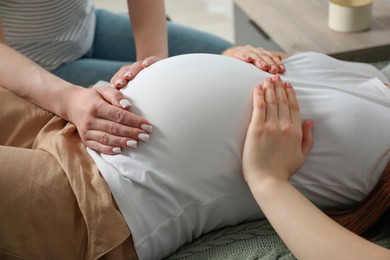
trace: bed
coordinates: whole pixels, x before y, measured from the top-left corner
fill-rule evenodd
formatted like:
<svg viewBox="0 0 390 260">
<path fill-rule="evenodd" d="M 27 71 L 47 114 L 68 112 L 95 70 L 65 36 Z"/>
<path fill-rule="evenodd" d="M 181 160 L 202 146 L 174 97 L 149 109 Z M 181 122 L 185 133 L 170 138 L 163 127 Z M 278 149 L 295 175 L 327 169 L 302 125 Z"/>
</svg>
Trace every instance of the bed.
<svg viewBox="0 0 390 260">
<path fill-rule="evenodd" d="M 285 260 L 296 259 L 277 234 L 267 220 L 260 220 L 218 230 L 205 235 L 196 240 L 191 243 L 185 245 L 166 259 L 169 260 L 177 260 L 181 259 L 192 260 L 200 260 L 211 259 L 215 260 L 240 259 L 283 259 Z M 390 214 L 387 214 L 387 218 L 374 229 L 372 234 L 367 235 L 367 239 L 383 247 L 390 249 Z"/>
</svg>

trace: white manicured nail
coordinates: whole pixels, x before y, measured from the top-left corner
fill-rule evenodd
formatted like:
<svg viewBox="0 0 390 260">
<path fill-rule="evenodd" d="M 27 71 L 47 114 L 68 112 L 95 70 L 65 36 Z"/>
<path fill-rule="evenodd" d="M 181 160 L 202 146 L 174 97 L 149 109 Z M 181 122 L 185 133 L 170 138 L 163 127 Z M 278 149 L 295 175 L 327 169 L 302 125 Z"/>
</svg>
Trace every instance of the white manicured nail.
<svg viewBox="0 0 390 260">
<path fill-rule="evenodd" d="M 118 79 L 115 83 L 115 87 L 117 85 L 122 85 L 123 84 L 123 80 L 122 79 Z"/>
<path fill-rule="evenodd" d="M 119 103 L 123 108 L 127 108 L 131 106 L 131 104 L 127 99 L 123 99 L 119 101 Z"/>
<path fill-rule="evenodd" d="M 142 133 L 138 135 L 138 138 L 143 141 L 145 142 L 149 142 L 150 140 L 150 135 Z"/>
<path fill-rule="evenodd" d="M 127 71 L 124 75 L 124 77 L 126 77 L 130 78 L 132 76 L 132 72 L 131 71 Z"/>
<path fill-rule="evenodd" d="M 137 141 L 134 140 L 130 140 L 126 142 L 126 144 L 128 147 L 137 148 Z"/>
<path fill-rule="evenodd" d="M 146 124 L 142 124 L 141 126 L 141 130 L 142 129 L 150 133 L 153 131 L 153 127 L 150 125 Z"/>
<path fill-rule="evenodd" d="M 121 148 L 119 147 L 114 147 L 112 150 L 112 152 L 117 153 L 117 154 L 121 153 Z"/>
<path fill-rule="evenodd" d="M 109 87 L 114 88 L 115 88 L 115 85 L 114 84 L 110 84 Z"/>
</svg>

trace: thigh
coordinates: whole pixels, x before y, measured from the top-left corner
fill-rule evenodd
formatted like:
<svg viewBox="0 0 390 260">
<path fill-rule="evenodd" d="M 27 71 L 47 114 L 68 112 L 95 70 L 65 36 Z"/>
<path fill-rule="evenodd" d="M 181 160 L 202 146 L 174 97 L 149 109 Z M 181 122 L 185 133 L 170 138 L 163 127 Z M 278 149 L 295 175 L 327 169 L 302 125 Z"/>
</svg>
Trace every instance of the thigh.
<svg viewBox="0 0 390 260">
<path fill-rule="evenodd" d="M 136 51 L 133 31 L 132 30 L 129 16 L 126 12 L 126 10 L 122 13 L 115 13 L 100 9 L 96 10 L 96 24 L 94 41 L 90 55 L 91 58 L 120 61 L 125 61 L 127 62 L 136 60 Z"/>
<path fill-rule="evenodd" d="M 169 51 L 169 56 L 173 56 L 188 53 L 206 53 L 219 54 L 228 48 L 232 47 L 234 45 L 232 43 L 215 35 L 195 29 L 171 22 L 168 22 L 168 29 Z"/>
<path fill-rule="evenodd" d="M 129 64 L 129 62 L 115 61 L 91 58 L 84 58 L 62 65 L 58 68 L 51 72 L 64 80 L 65 80 L 74 84 L 85 87 L 88 87 L 95 84 L 99 80 L 109 81 L 116 72 L 123 66 Z"/>
<path fill-rule="evenodd" d="M 52 114 L 44 110 L 7 90 L 0 87 L 0 123 L 2 121 L 0 135 L 0 145 L 13 146 L 18 147 L 31 148 L 37 134 L 43 127 L 53 116 Z"/>
<path fill-rule="evenodd" d="M 120 14 L 116 13 L 112 13 L 104 10 L 97 10 L 97 17 L 95 38 L 91 54 L 93 58 L 123 61 L 136 61 L 136 51 L 134 41 L 134 35 L 131 26 L 129 16 L 125 13 Z M 226 49 L 233 46 L 232 43 L 215 35 L 188 27 L 171 22 L 167 22 L 169 47 L 169 56 L 173 56 L 181 54 L 192 53 L 210 53 L 219 54 Z"/>
<path fill-rule="evenodd" d="M 74 195 L 67 179 L 62 169 L 52 156 L 43 151 L 12 147 L 0 146 L 0 157 L 2 162 L 0 168 L 0 257 L 13 255 L 30 259 L 81 259 L 86 255 L 87 233 L 85 224 Z"/>
</svg>

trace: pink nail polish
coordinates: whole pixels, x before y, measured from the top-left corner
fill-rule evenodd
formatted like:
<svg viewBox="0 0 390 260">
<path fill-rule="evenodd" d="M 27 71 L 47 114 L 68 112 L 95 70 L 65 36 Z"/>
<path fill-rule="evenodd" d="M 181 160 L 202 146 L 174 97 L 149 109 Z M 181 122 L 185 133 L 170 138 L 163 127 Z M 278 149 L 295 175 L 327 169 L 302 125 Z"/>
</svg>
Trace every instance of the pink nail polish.
<svg viewBox="0 0 390 260">
<path fill-rule="evenodd" d="M 274 65 L 272 65 L 270 71 L 272 73 L 278 73 L 278 70 L 276 66 Z"/>
<path fill-rule="evenodd" d="M 260 62 L 260 63 L 262 67 L 266 68 L 264 69 L 268 68 L 268 64 L 263 61 Z"/>
</svg>

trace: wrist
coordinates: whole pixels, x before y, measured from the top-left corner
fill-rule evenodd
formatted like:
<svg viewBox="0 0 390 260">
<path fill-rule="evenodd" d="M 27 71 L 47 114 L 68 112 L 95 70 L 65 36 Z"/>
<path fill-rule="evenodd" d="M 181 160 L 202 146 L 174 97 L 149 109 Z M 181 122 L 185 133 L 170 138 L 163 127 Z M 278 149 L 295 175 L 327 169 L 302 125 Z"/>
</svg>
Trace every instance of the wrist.
<svg viewBox="0 0 390 260">
<path fill-rule="evenodd" d="M 286 184 L 289 184 L 287 174 L 283 173 L 284 172 L 279 173 L 272 171 L 274 172 L 258 172 L 253 174 L 248 177 L 245 178 L 245 180 L 252 191 L 257 190 L 257 191 L 261 191 L 261 193 L 267 193 L 275 191 L 277 188 L 282 186 Z"/>
<path fill-rule="evenodd" d="M 269 211 L 270 210 L 265 208 L 269 207 L 275 207 L 280 203 L 285 203 L 281 201 L 287 200 L 289 192 L 293 186 L 287 181 L 273 178 L 269 178 L 258 182 L 249 184 L 250 191 L 256 200 L 258 204 L 266 215 L 265 211 Z"/>
<path fill-rule="evenodd" d="M 85 89 L 82 87 L 75 85 L 68 83 L 70 84 L 65 84 L 61 89 L 59 94 L 59 98 L 58 102 L 56 102 L 57 105 L 55 109 L 55 114 L 68 121 L 73 122 L 72 119 L 72 114 L 73 108 L 78 98 L 82 96 L 81 93 Z"/>
</svg>

